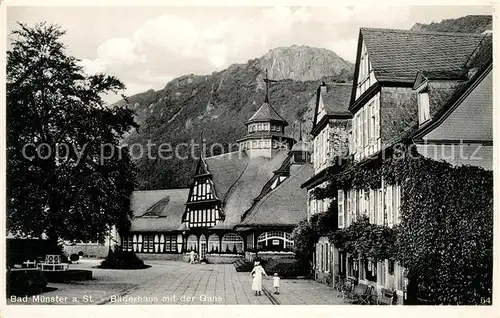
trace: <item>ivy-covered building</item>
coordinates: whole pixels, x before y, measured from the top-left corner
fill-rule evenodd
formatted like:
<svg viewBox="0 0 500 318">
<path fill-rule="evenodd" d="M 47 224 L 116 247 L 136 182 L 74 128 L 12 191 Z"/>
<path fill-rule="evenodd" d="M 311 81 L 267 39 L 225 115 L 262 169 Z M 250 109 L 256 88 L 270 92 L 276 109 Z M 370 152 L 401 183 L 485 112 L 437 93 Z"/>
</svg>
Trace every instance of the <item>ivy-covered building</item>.
<svg viewBox="0 0 500 318">
<path fill-rule="evenodd" d="M 332 164 L 323 172 L 315 171 L 316 175 L 302 185 L 311 193 L 309 215 L 328 210 L 335 211 L 337 223 L 333 227 L 345 229 L 362 216 L 366 216 L 371 224 L 392 228 L 401 222 L 400 211 L 404 194 L 399 183 L 384 179 L 383 174 L 378 174 L 377 180 L 346 180 L 346 174 L 363 176 L 356 171 L 364 169 L 379 170 L 387 158 L 393 157 L 402 149 L 416 147 L 417 153 L 437 160 L 451 158 L 445 153 L 430 153 L 431 146 L 464 145 L 469 154 L 480 148 L 481 159 L 476 160 L 472 158 L 448 159 L 454 165 L 469 164 L 491 169 L 492 122 L 491 75 L 491 34 L 461 34 L 382 29 L 360 28 L 354 78 L 349 101 L 345 101 L 344 107 L 352 117 L 345 125 L 346 130 L 339 130 L 335 140 L 342 140 L 344 144 L 336 148 L 348 150 L 333 152 L 327 150 L 328 144 L 315 142 L 314 154 L 325 154 Z M 386 289 L 396 292 L 401 303 L 405 286 L 405 270 L 398 261 L 391 259 L 377 260 L 361 255 L 355 255 L 335 246 L 327 237 L 321 237 L 316 246 L 314 264 L 317 280 L 332 282 L 337 277 L 351 277 L 359 283 L 375 286 L 376 290 Z M 334 192 L 329 199 L 317 200 L 314 189 L 328 187 L 321 180 L 321 175 L 328 175 Z M 325 158 L 315 155 L 312 160 L 315 167 L 321 165 Z M 317 122 L 311 133 L 316 137 L 321 127 Z M 345 99 L 340 93 L 336 98 L 339 102 Z M 321 112 L 320 107 L 316 108 L 317 117 Z"/>
<path fill-rule="evenodd" d="M 134 215 L 129 234 L 122 238 L 122 245 L 125 249 L 138 253 L 145 258 L 167 258 L 180 259 L 184 253 L 195 250 L 200 256 L 214 262 L 231 262 L 237 257 L 243 257 L 246 252 L 248 257 L 257 251 L 269 253 L 291 254 L 293 243 L 291 232 L 298 222 L 306 218 L 307 192 L 299 186 L 313 174 L 309 151 L 306 144 L 301 141 L 297 142 L 286 134 L 287 121 L 282 118 L 271 105 L 266 93 L 265 102 L 245 124 L 247 133 L 237 141 L 239 150 L 206 158 L 203 153 L 198 160 L 190 188 L 152 191 L 135 191 L 132 198 L 132 208 Z"/>
</svg>

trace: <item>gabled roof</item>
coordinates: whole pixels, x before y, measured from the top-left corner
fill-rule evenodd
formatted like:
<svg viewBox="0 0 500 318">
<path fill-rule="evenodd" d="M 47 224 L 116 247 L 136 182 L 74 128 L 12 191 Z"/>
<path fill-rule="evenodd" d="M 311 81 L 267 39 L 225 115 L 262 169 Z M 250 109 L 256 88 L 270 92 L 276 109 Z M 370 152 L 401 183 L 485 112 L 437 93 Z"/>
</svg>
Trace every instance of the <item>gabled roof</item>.
<svg viewBox="0 0 500 318">
<path fill-rule="evenodd" d="M 281 117 L 275 109 L 267 102 L 266 102 L 261 105 L 261 106 L 254 114 L 246 123 L 246 124 L 254 122 L 259 122 L 272 121 L 279 122 L 285 125 L 288 125 L 287 121 Z"/>
<path fill-rule="evenodd" d="M 268 193 L 258 202 L 253 206 L 239 226 L 294 226 L 307 217 L 307 190 L 300 187 L 304 182 L 314 174 L 314 170 L 311 164 L 303 164 L 291 173 L 290 177 L 277 187 Z"/>
<path fill-rule="evenodd" d="M 467 80 L 467 74 L 466 70 L 462 69 L 458 69 L 456 70 L 424 70 L 417 72 L 417 73 L 413 89 L 417 89 L 420 85 L 429 80 L 447 80 L 445 81 L 452 80 Z"/>
<path fill-rule="evenodd" d="M 326 112 L 328 115 L 343 114 L 349 113 L 348 107 L 349 105 L 349 101 L 352 85 L 352 83 L 326 83 L 326 92 L 322 93 L 321 94 Z M 318 91 L 321 91 L 321 85 Z"/>
<path fill-rule="evenodd" d="M 419 32 L 402 30 L 386 29 L 361 28 L 360 33 L 367 49 L 377 80 L 382 81 L 408 81 L 412 82 L 417 71 L 424 69 L 456 69 L 461 68 L 478 45 L 484 35 L 478 34 L 439 32 Z"/>
<path fill-rule="evenodd" d="M 417 130 L 414 135 L 414 139 L 417 140 L 437 127 L 449 116 L 452 114 L 452 113 L 461 103 L 481 82 L 492 69 L 492 63 L 487 68 L 475 74 L 469 81 L 464 84 L 459 86 L 453 93 L 445 103 L 436 115 L 428 122 Z"/>
<path fill-rule="evenodd" d="M 432 117 L 431 120 L 417 130 L 414 135 L 414 139 L 417 140 L 436 127 L 446 119 L 488 74 L 492 68 L 492 35 L 486 35 L 471 54 L 463 66 L 464 71 L 470 70 L 469 71 L 470 78 L 465 82 L 457 86 L 454 92 L 444 101 L 442 106 L 435 116 Z"/>
<path fill-rule="evenodd" d="M 423 32 L 404 30 L 369 28 L 361 28 L 358 39 L 358 47 L 353 90 L 351 97 L 351 105 L 354 102 L 362 43 L 365 43 L 371 64 L 378 82 L 385 82 L 413 84 L 416 74 L 420 70 L 461 69 L 465 63 L 485 35 L 468 33 L 434 32 Z"/>
<path fill-rule="evenodd" d="M 351 117 L 352 115 L 348 108 L 349 108 L 349 102 L 351 94 L 352 87 L 352 83 L 323 83 L 318 87 L 315 98 L 316 99 L 315 106 L 313 121 L 313 126 L 312 131 L 314 131 L 316 126 L 321 123 L 317 123 L 317 117 L 319 109 L 320 97 L 323 102 L 324 108 L 327 115 L 333 118 L 337 116 L 343 118 L 347 116 Z"/>
<path fill-rule="evenodd" d="M 188 197 L 189 189 L 170 189 L 167 190 L 133 191 L 131 198 L 131 209 L 134 216 L 131 222 L 131 231 L 148 231 L 175 230 L 181 224 L 186 202 Z"/>
<path fill-rule="evenodd" d="M 206 158 L 208 168 L 212 175 L 217 194 L 221 200 L 225 217 L 224 221 L 218 223 L 213 229 L 231 229 L 241 222 L 241 217 L 253 204 L 255 199 L 269 180 L 273 177 L 274 171 L 278 169 L 287 157 L 287 151 L 283 150 L 278 152 L 271 158 L 262 157 L 250 158 L 245 155 L 240 157 L 238 154 L 218 156 L 210 158 Z"/>
</svg>

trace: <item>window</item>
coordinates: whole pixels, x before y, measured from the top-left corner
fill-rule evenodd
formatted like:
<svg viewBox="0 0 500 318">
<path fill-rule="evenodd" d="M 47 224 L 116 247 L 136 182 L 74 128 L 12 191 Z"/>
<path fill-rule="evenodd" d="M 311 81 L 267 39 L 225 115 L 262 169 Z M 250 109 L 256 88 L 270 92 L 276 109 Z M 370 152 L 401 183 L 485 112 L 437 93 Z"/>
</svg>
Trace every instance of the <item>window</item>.
<svg viewBox="0 0 500 318">
<path fill-rule="evenodd" d="M 165 236 L 165 243 L 164 241 L 165 247 L 165 252 L 175 252 L 176 250 L 176 237 L 174 236 Z"/>
<path fill-rule="evenodd" d="M 187 240 L 187 251 L 191 251 L 192 250 L 197 251 L 198 243 L 198 241 L 196 235 L 193 234 L 189 236 Z"/>
<path fill-rule="evenodd" d="M 133 249 L 133 243 L 132 236 L 125 236 L 123 239 L 122 243 L 122 247 L 124 251 L 132 251 Z"/>
<path fill-rule="evenodd" d="M 428 93 L 429 92 L 425 91 L 424 92 L 420 92 L 418 95 L 418 100 L 419 120 L 420 125 L 430 119 L 429 98 Z"/>
<path fill-rule="evenodd" d="M 269 131 L 270 130 L 269 125 L 271 124 L 267 123 L 264 123 L 263 126 L 264 131 Z"/>
<path fill-rule="evenodd" d="M 352 125 L 352 134 L 350 134 L 350 148 L 355 157 L 356 161 L 366 156 L 372 155 L 380 150 L 380 105 L 379 94 L 377 94 L 363 107 L 353 116 Z"/>
<path fill-rule="evenodd" d="M 152 235 L 145 235 L 143 239 L 143 252 L 153 252 L 154 250 L 154 236 Z"/>
<path fill-rule="evenodd" d="M 222 241 L 221 252 L 230 253 L 235 253 L 233 252 L 242 253 L 243 251 L 243 238 L 240 236 L 236 234 L 230 233 L 223 235 Z"/>
<path fill-rule="evenodd" d="M 364 269 L 362 272 L 364 272 L 365 277 L 364 278 L 369 281 L 377 282 L 377 264 L 374 262 L 370 260 L 365 260 L 363 261 Z"/>
<path fill-rule="evenodd" d="M 291 234 L 286 232 L 278 231 L 268 231 L 270 232 L 265 232 L 260 235 L 257 239 L 257 246 L 259 250 L 267 250 L 265 249 L 272 250 L 290 250 L 293 248 L 294 242 Z M 273 244 L 273 241 L 278 241 L 278 244 Z"/>
<path fill-rule="evenodd" d="M 364 44 L 363 43 L 360 59 L 359 65 L 358 82 L 356 94 L 356 98 L 362 95 L 374 82 L 374 78 L 372 75 L 371 63 L 369 62 L 368 53 Z"/>
</svg>

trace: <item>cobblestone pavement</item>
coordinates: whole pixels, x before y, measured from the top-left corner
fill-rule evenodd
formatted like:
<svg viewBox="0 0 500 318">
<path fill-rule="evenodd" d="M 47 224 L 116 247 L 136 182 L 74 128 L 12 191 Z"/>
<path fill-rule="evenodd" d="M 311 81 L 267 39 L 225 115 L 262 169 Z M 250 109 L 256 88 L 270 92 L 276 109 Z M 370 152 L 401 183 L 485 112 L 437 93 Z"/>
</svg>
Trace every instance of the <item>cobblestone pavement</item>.
<svg viewBox="0 0 500 318">
<path fill-rule="evenodd" d="M 263 283 L 264 291 L 262 296 L 255 296 L 251 289 L 251 277 L 249 273 L 238 273 L 232 264 L 189 264 L 173 261 L 146 261 L 152 267 L 141 270 L 112 270 L 92 268 L 99 262 L 83 261 L 79 264 L 73 264 L 71 268 L 93 269 L 93 280 L 68 284 L 50 283 L 49 287 L 58 289 L 42 294 L 45 299 L 29 297 L 21 303 L 32 304 L 121 304 L 217 304 L 222 305 L 243 304 L 290 305 L 313 304 L 343 304 L 342 299 L 337 297 L 337 293 L 329 287 L 311 280 L 299 279 L 281 279 L 280 295 L 273 294 L 272 280 L 264 279 Z M 9 298 L 8 303 L 13 303 Z"/>
</svg>

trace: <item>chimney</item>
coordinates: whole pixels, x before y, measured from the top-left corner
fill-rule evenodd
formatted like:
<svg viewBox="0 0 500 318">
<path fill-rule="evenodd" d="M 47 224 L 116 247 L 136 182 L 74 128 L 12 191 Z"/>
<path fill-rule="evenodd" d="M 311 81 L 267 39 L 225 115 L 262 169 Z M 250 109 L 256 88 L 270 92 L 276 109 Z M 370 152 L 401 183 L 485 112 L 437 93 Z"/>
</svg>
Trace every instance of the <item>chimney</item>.
<svg viewBox="0 0 500 318">
<path fill-rule="evenodd" d="M 322 95 L 323 94 L 327 92 L 327 87 L 325 82 L 322 82 L 320 87 L 320 91 Z"/>
</svg>

